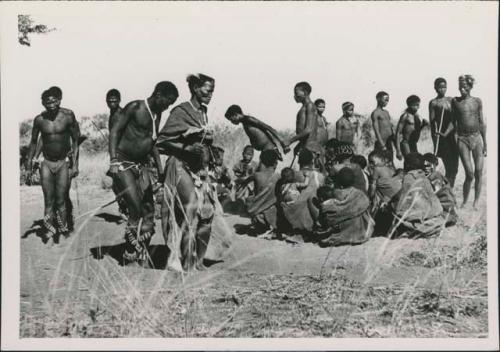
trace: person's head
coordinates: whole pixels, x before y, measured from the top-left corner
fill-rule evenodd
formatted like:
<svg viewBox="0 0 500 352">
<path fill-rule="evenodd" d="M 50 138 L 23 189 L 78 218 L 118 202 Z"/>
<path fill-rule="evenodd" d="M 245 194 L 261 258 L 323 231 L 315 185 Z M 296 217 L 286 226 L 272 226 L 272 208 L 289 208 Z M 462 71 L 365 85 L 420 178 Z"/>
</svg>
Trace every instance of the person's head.
<svg viewBox="0 0 500 352">
<path fill-rule="evenodd" d="M 281 174 L 281 179 L 283 184 L 286 184 L 295 182 L 295 173 L 293 169 L 289 167 L 286 167 L 282 169 Z"/>
<path fill-rule="evenodd" d="M 215 80 L 211 77 L 200 73 L 198 74 L 192 74 L 187 77 L 188 86 L 193 98 L 194 98 L 201 104 L 207 105 L 210 103 L 215 87 Z"/>
<path fill-rule="evenodd" d="M 166 81 L 161 82 L 157 83 L 152 94 L 153 101 L 155 112 L 163 112 L 171 105 L 176 101 L 179 95 L 178 91 L 176 87 L 172 82 Z"/>
<path fill-rule="evenodd" d="M 314 156 L 312 152 L 308 149 L 306 148 L 302 148 L 299 153 L 298 158 L 299 168 L 305 167 L 309 167 L 313 165 L 314 160 Z"/>
<path fill-rule="evenodd" d="M 336 186 L 342 189 L 348 188 L 353 186 L 355 177 L 354 173 L 352 169 L 347 167 L 343 167 L 334 177 L 334 181 Z"/>
<path fill-rule="evenodd" d="M 213 156 L 215 165 L 217 166 L 221 166 L 223 165 L 224 155 L 224 149 L 220 147 L 213 146 L 212 149 Z"/>
<path fill-rule="evenodd" d="M 408 109 L 411 113 L 416 113 L 418 110 L 420 106 L 420 98 L 416 95 L 412 95 L 407 98 L 406 102 Z"/>
<path fill-rule="evenodd" d="M 376 149 L 369 153 L 368 158 L 368 167 L 371 174 L 373 174 L 374 170 L 378 167 L 382 167 L 387 165 L 388 163 L 388 159 L 387 161 L 386 156 L 382 150 Z"/>
<path fill-rule="evenodd" d="M 471 89 L 472 89 L 475 82 L 475 79 L 470 75 L 463 75 L 459 77 L 459 88 L 460 94 L 464 97 L 470 94 Z"/>
<path fill-rule="evenodd" d="M 41 96 L 42 104 L 48 113 L 53 114 L 54 114 L 58 111 L 60 103 L 60 99 L 58 99 L 58 97 L 57 92 L 54 92 L 54 90 L 48 89 L 43 92 Z"/>
<path fill-rule="evenodd" d="M 343 142 L 339 142 L 335 149 L 335 158 L 339 163 L 343 163 L 350 162 L 353 155 L 354 155 L 352 147 L 350 144 Z"/>
<path fill-rule="evenodd" d="M 344 102 L 342 105 L 342 109 L 344 116 L 348 117 L 352 117 L 354 114 L 354 104 L 350 102 Z"/>
<path fill-rule="evenodd" d="M 436 156 L 432 153 L 427 153 L 423 155 L 424 163 L 424 170 L 427 176 L 434 172 L 438 164 L 438 160 Z"/>
<path fill-rule="evenodd" d="M 254 156 L 254 148 L 250 145 L 246 145 L 248 146 L 245 146 L 242 153 L 242 157 L 244 162 L 249 163 L 251 162 Z"/>
<path fill-rule="evenodd" d="M 315 102 L 314 103 L 316 107 L 319 114 L 322 115 L 325 110 L 326 104 L 324 100 L 320 98 L 320 99 L 315 100 Z"/>
<path fill-rule="evenodd" d="M 232 123 L 236 125 L 240 122 L 244 115 L 243 114 L 241 107 L 237 105 L 231 105 L 227 110 L 224 116 Z"/>
<path fill-rule="evenodd" d="M 351 158 L 351 162 L 356 164 L 360 166 L 360 168 L 364 170 L 367 166 L 367 162 L 366 158 L 362 155 L 355 155 Z"/>
<path fill-rule="evenodd" d="M 260 157 L 260 162 L 267 168 L 276 168 L 278 161 L 278 157 L 277 153 L 273 150 L 265 150 L 261 152 Z"/>
<path fill-rule="evenodd" d="M 447 89 L 447 83 L 445 79 L 441 77 L 437 78 L 436 78 L 434 82 L 434 88 L 439 97 L 444 97 L 446 93 Z"/>
<path fill-rule="evenodd" d="M 294 98 L 297 103 L 301 103 L 305 101 L 309 96 L 312 90 L 312 89 L 309 83 L 305 82 L 300 82 L 295 85 L 294 90 Z"/>
<path fill-rule="evenodd" d="M 404 159 L 404 169 L 406 172 L 416 170 L 424 170 L 424 161 L 423 157 L 420 153 L 416 152 L 412 152 L 408 154 L 407 154 Z"/>
<path fill-rule="evenodd" d="M 334 190 L 333 188 L 329 186 L 324 185 L 322 186 L 321 186 L 317 189 L 316 194 L 317 197 L 320 202 L 323 202 L 334 197 Z"/>
<path fill-rule="evenodd" d="M 376 98 L 378 106 L 383 107 L 387 106 L 387 105 L 389 101 L 389 95 L 388 93 L 384 91 L 381 91 L 376 94 Z"/>
<path fill-rule="evenodd" d="M 58 100 L 62 100 L 63 93 L 60 87 L 56 86 L 53 86 L 49 88 L 49 90 Z"/>
<path fill-rule="evenodd" d="M 121 101 L 121 96 L 120 92 L 116 89 L 111 89 L 107 92 L 106 97 L 106 101 L 107 105 L 110 110 L 114 110 L 118 108 Z"/>
</svg>

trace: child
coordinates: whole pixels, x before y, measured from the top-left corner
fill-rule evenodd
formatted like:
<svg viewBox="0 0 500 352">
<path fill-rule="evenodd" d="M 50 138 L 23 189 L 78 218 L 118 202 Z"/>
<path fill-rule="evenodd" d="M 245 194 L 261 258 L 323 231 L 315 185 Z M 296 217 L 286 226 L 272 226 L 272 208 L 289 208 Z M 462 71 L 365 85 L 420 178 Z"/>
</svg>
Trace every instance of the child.
<svg viewBox="0 0 500 352">
<path fill-rule="evenodd" d="M 417 144 L 420 137 L 422 127 L 428 124 L 426 120 L 422 122 L 418 113 L 418 111 L 420 104 L 420 98 L 415 95 L 411 95 L 406 99 L 407 108 L 401 116 L 397 126 L 396 135 L 396 148 L 397 152 L 396 157 L 400 160 L 411 152 L 418 152 L 417 148 Z"/>
<path fill-rule="evenodd" d="M 440 202 L 445 214 L 445 218 L 447 219 L 446 226 L 451 226 L 456 224 L 458 216 L 456 212 L 456 200 L 452 190 L 450 182 L 438 171 L 436 169 L 438 162 L 437 157 L 432 153 L 427 153 L 423 156 L 424 160 L 424 171 L 432 186 L 436 195 Z"/>
<path fill-rule="evenodd" d="M 336 139 L 342 142 L 348 143 L 352 147 L 354 148 L 354 142 L 355 138 L 359 133 L 359 129 L 360 125 L 358 119 L 354 115 L 354 104 L 350 102 L 344 102 L 342 106 L 343 115 L 337 120 L 336 125 Z"/>
<path fill-rule="evenodd" d="M 287 203 L 291 203 L 299 199 L 300 195 L 300 189 L 306 188 L 309 184 L 309 176 L 305 174 L 305 178 L 304 182 L 296 182 L 295 175 L 295 171 L 289 167 L 285 167 L 281 173 L 281 184 L 280 195 L 283 202 Z"/>
<path fill-rule="evenodd" d="M 242 159 L 238 163 L 234 165 L 233 170 L 235 177 L 234 183 L 236 184 L 235 195 L 236 200 L 241 199 L 239 200 L 245 201 L 247 197 L 253 194 L 253 186 L 251 183 L 244 186 L 241 183 L 245 180 L 256 171 L 258 166 L 257 163 L 252 160 L 254 155 L 254 149 L 251 145 L 247 145 L 244 149 L 242 155 Z"/>
<path fill-rule="evenodd" d="M 213 146 L 211 147 L 212 157 L 210 163 L 210 175 L 212 182 L 216 184 L 218 198 L 221 199 L 228 196 L 231 188 L 231 178 L 228 170 L 223 161 L 224 157 L 224 149 L 220 147 Z"/>
</svg>

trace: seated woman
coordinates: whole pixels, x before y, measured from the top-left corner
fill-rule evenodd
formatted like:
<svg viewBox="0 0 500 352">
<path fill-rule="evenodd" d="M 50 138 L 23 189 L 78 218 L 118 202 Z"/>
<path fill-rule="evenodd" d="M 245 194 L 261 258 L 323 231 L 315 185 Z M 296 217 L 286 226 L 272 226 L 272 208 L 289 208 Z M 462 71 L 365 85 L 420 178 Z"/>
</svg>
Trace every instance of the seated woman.
<svg viewBox="0 0 500 352">
<path fill-rule="evenodd" d="M 438 158 L 432 153 L 426 153 L 424 156 L 424 170 L 427 177 L 431 183 L 435 193 L 439 200 L 443 208 L 446 221 L 446 226 L 452 226 L 456 224 L 458 216 L 456 212 L 456 205 L 457 207 L 456 199 L 453 193 L 450 183 L 447 178 L 438 171 L 436 169 L 438 165 Z"/>
<path fill-rule="evenodd" d="M 374 227 L 374 222 L 369 213 L 370 201 L 364 192 L 354 187 L 354 173 L 351 168 L 345 167 L 335 174 L 334 180 L 337 187 L 333 188 L 326 186 L 319 188 L 317 194 L 319 202 L 319 221 L 321 225 L 321 230 L 315 233 L 316 237 L 319 241 L 320 246 L 324 247 L 348 244 L 360 244 L 365 242 L 371 237 Z"/>
<path fill-rule="evenodd" d="M 394 208 L 395 217 L 392 229 L 396 235 L 406 234 L 410 237 L 427 237 L 439 234 L 444 225 L 443 210 L 439 200 L 435 194 L 430 182 L 425 175 L 424 169 L 424 160 L 422 155 L 416 151 L 405 155 L 404 166 L 404 173 L 401 190 Z"/>
<path fill-rule="evenodd" d="M 280 198 L 280 220 L 282 227 L 285 232 L 293 231 L 302 233 L 313 229 L 314 222 L 309 205 L 310 201 L 316 194 L 318 187 L 324 184 L 324 175 L 314 168 L 314 156 L 312 152 L 305 148 L 300 151 L 298 160 L 300 169 L 295 178 L 296 182 L 300 182 L 307 187 L 301 190 L 300 195 L 294 202 L 286 202 Z"/>
<path fill-rule="evenodd" d="M 300 198 L 300 191 L 308 186 L 309 182 L 309 177 L 305 176 L 304 182 L 297 182 L 295 173 L 293 169 L 289 167 L 282 168 L 280 183 L 280 199 L 284 202 L 288 204 L 294 202 Z"/>
<path fill-rule="evenodd" d="M 354 182 L 354 187 L 366 193 L 368 186 L 366 183 L 365 176 L 360 166 L 356 163 L 352 162 L 352 158 L 354 155 L 352 147 L 350 144 L 343 142 L 337 142 L 335 149 L 334 147 L 335 161 L 329 165 L 328 172 L 327 183 L 334 184 L 334 180 L 335 176 L 342 168 L 346 167 L 350 168 L 353 172 Z"/>
</svg>

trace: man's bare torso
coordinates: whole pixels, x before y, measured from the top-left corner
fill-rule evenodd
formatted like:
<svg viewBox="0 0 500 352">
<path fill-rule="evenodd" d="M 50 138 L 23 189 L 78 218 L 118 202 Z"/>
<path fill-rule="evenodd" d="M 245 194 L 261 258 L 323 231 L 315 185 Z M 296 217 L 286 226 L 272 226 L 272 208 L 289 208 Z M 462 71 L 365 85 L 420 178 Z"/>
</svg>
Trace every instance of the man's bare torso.
<svg viewBox="0 0 500 352">
<path fill-rule="evenodd" d="M 471 97 L 464 98 L 458 97 L 460 98 L 453 98 L 452 103 L 452 108 L 456 122 L 457 132 L 459 135 L 464 134 L 469 134 L 481 131 L 480 130 L 479 114 L 479 110 L 481 103 L 479 98 Z"/>
<path fill-rule="evenodd" d="M 144 161 L 146 157 L 150 154 L 154 145 L 154 142 L 152 138 L 153 130 L 153 125 L 152 118 L 148 110 L 143 101 L 134 101 L 126 106 L 123 110 L 123 114 L 131 114 L 132 116 L 123 131 L 122 136 L 119 136 L 119 140 L 117 148 L 117 152 L 131 161 Z"/>
<path fill-rule="evenodd" d="M 353 116 L 352 120 L 344 116 L 343 116 L 338 120 L 336 128 L 338 132 L 337 135 L 337 139 L 342 142 L 353 144 L 354 142 L 354 137 L 356 133 L 358 126 L 358 122 Z"/>
<path fill-rule="evenodd" d="M 317 126 L 317 139 L 320 144 L 323 148 L 328 141 L 328 137 L 327 122 L 325 117 L 318 114 L 317 119 L 318 119 Z"/>
<path fill-rule="evenodd" d="M 316 150 L 315 149 L 319 143 L 318 138 L 318 115 L 316 111 L 314 115 L 310 117 L 314 120 L 309 121 L 311 128 L 311 132 L 307 138 L 298 143 L 303 147 L 312 147 L 312 150 Z M 306 129 L 306 122 L 307 124 L 306 117 L 306 106 L 302 106 L 297 114 L 296 127 L 296 133 L 298 134 L 302 132 Z"/>
<path fill-rule="evenodd" d="M 404 120 L 403 118 L 402 135 L 402 140 L 405 142 L 415 143 L 419 140 L 421 131 L 421 120 L 418 114 L 414 114 L 407 112 L 403 113 Z"/>
<path fill-rule="evenodd" d="M 388 138 L 392 136 L 393 134 L 393 128 L 390 115 L 386 110 L 380 108 L 376 108 L 372 113 L 372 118 L 376 120 L 378 122 L 378 126 L 380 134 L 380 136 L 384 143 L 386 143 Z"/>
<path fill-rule="evenodd" d="M 270 179 L 271 179 L 275 172 L 275 170 L 274 170 L 268 169 L 270 170 L 267 170 L 255 172 L 254 177 L 254 190 L 255 194 L 257 194 L 267 187 L 269 184 Z"/>
<path fill-rule="evenodd" d="M 111 113 L 110 114 L 108 124 L 108 130 L 110 131 L 114 124 L 116 123 L 117 117 L 123 110 L 121 107 L 118 107 L 117 110 Z"/>
<path fill-rule="evenodd" d="M 43 113 L 35 118 L 35 123 L 40 131 L 43 144 L 42 149 L 44 157 L 49 160 L 60 160 L 65 159 L 71 148 L 71 129 L 76 122 L 73 118 L 74 114 L 71 110 L 60 108 L 55 118 L 51 119 L 49 118 L 47 113 Z"/>
</svg>

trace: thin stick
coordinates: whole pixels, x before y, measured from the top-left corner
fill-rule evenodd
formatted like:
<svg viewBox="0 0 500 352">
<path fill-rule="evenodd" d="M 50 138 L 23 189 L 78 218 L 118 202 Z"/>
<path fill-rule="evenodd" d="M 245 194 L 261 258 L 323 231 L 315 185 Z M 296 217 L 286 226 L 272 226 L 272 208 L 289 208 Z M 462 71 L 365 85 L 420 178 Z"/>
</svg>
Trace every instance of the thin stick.
<svg viewBox="0 0 500 352">
<path fill-rule="evenodd" d="M 290 165 L 290 167 L 291 169 L 293 165 L 296 158 L 296 154 L 294 153 L 292 161 Z"/>
<path fill-rule="evenodd" d="M 98 131 L 107 142 L 109 142 L 109 140 L 105 134 L 104 136 L 104 134 L 98 127 L 95 123 L 95 122 L 91 120 L 91 122 Z"/>
<path fill-rule="evenodd" d="M 440 124 L 438 132 L 437 139 L 435 147 L 434 155 L 438 155 L 437 154 L 439 147 L 439 142 L 441 130 L 443 121 L 444 111 L 444 104 L 442 108 Z"/>
</svg>

